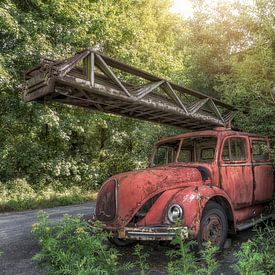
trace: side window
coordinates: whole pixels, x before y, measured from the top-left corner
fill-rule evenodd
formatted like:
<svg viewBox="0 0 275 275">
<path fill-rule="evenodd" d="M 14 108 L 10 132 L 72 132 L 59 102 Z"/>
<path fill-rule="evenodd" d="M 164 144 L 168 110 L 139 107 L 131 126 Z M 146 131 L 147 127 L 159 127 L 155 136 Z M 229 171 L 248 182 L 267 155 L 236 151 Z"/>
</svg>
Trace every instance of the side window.
<svg viewBox="0 0 275 275">
<path fill-rule="evenodd" d="M 177 152 L 179 147 L 179 140 L 175 140 L 177 141 L 172 141 L 162 144 L 159 145 L 156 151 L 154 156 L 153 165 L 160 166 L 158 165 L 163 165 L 174 162 L 176 157 Z"/>
<path fill-rule="evenodd" d="M 222 155 L 222 159 L 224 160 L 231 161 L 237 161 L 246 160 L 247 156 L 246 155 L 246 143 L 245 139 L 241 138 L 229 138 L 224 144 Z"/>
<path fill-rule="evenodd" d="M 227 139 L 226 142 L 225 141 L 222 153 L 222 159 L 225 160 L 230 160 L 229 149 L 229 142 Z"/>
<path fill-rule="evenodd" d="M 232 138 L 230 139 L 231 155 L 231 160 L 237 161 L 240 160 L 245 160 L 246 158 L 245 141 L 244 139 L 238 138 Z"/>
<path fill-rule="evenodd" d="M 266 141 L 262 140 L 253 140 L 252 143 L 252 152 L 253 160 L 256 161 L 268 161 L 269 159 L 269 149 Z"/>
<path fill-rule="evenodd" d="M 166 164 L 167 160 L 167 148 L 165 147 L 159 147 L 157 150 L 157 152 L 155 156 L 154 163 L 157 165 L 162 165 Z"/>
<path fill-rule="evenodd" d="M 170 147 L 168 148 L 167 149 L 167 155 L 168 153 L 167 157 L 168 159 L 168 163 L 170 163 L 174 161 L 176 152 L 175 149 L 175 148 Z"/>
<path fill-rule="evenodd" d="M 201 154 L 200 159 L 207 162 L 212 162 L 214 159 L 214 154 L 215 152 L 214 148 L 202 148 L 201 150 Z"/>
<path fill-rule="evenodd" d="M 192 160 L 192 154 L 191 150 L 183 149 L 181 149 L 178 159 L 179 162 L 191 162 Z"/>
</svg>

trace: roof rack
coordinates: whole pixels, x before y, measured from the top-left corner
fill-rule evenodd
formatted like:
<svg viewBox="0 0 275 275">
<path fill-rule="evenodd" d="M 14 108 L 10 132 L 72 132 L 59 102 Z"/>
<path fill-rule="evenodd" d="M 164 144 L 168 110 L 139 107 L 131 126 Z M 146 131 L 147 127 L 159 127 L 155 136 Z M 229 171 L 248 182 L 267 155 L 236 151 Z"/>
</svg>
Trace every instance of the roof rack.
<svg viewBox="0 0 275 275">
<path fill-rule="evenodd" d="M 92 50 L 86 49 L 63 61 L 56 61 L 44 58 L 40 64 L 25 73 L 25 80 L 26 80 L 23 97 L 26 102 L 34 101 L 43 102 L 51 102 L 51 101 L 93 109 L 108 113 L 111 113 L 179 127 L 191 130 L 195 130 L 210 129 L 217 126 L 230 127 L 231 121 L 236 113 L 234 108 L 224 103 L 217 99 L 204 94 L 184 87 L 153 75 L 149 73 L 118 61 L 114 59 Z"/>
</svg>

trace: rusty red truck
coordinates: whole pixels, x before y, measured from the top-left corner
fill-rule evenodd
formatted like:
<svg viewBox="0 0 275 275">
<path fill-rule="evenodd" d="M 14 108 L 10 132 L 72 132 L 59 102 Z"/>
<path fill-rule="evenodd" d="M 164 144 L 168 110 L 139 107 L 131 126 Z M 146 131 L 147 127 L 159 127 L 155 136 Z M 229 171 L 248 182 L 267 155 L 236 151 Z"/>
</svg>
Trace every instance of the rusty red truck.
<svg viewBox="0 0 275 275">
<path fill-rule="evenodd" d="M 161 139 L 156 145 L 149 168 L 143 170 L 124 173 L 113 176 L 104 183 L 98 195 L 96 210 L 96 218 L 104 223 L 105 227 L 114 234 L 113 242 L 119 245 L 127 244 L 127 240 L 171 240 L 175 233 L 175 221 L 180 220 L 184 236 L 197 239 L 199 244 L 205 241 L 210 241 L 222 248 L 229 230 L 234 231 L 242 230 L 252 225 L 259 220 L 269 216 L 262 216 L 266 203 L 271 200 L 274 192 L 274 183 L 271 158 L 269 151 L 269 138 L 258 135 L 233 131 L 225 128 L 216 128 L 212 130 L 193 132 Z"/>
<path fill-rule="evenodd" d="M 267 203 L 272 200 L 274 192 L 274 180 L 269 142 L 268 137 L 231 130 L 231 122 L 237 111 L 233 107 L 217 99 L 156 76 L 87 48 L 67 59 L 55 61 L 47 58 L 41 60 L 39 65 L 26 72 L 25 76 L 24 97 L 25 102 L 36 101 L 41 103 L 56 102 L 163 124 L 190 130 L 190 132 L 178 136 L 163 138 L 156 145 L 148 169 L 124 173 L 113 176 L 104 183 L 98 195 L 96 210 L 96 219 L 102 222 L 104 228 L 112 233 L 112 241 L 120 246 L 135 240 L 171 240 L 175 235 L 176 226 L 181 231 L 183 237 L 197 239 L 199 245 L 208 240 L 222 248 L 229 231 L 235 232 L 249 227 L 256 223 L 273 216 L 264 212 Z"/>
</svg>

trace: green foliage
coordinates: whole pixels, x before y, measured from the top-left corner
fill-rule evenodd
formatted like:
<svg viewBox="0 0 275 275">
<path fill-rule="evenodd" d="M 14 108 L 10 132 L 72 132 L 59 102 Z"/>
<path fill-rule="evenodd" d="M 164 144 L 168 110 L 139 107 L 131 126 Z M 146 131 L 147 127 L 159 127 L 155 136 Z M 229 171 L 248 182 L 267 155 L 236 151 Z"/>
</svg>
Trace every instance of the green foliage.
<svg viewBox="0 0 275 275">
<path fill-rule="evenodd" d="M 97 224 L 92 227 L 80 218 L 80 216 L 72 217 L 65 215 L 63 220 L 56 223 L 50 222 L 45 212 L 40 212 L 38 216 L 38 223 L 33 225 L 32 230 L 41 245 L 41 251 L 33 258 L 46 266 L 51 274 L 119 274 L 123 271 L 132 269 L 136 266 L 141 274 L 147 274 L 149 271 L 149 266 L 147 260 L 150 254 L 145 252 L 142 245 L 136 245 L 133 254 L 137 259 L 133 264 L 127 263 L 122 265 L 119 261 L 119 254 L 117 250 L 108 246 L 108 241 L 109 234 L 102 230 L 101 224 Z M 234 266 L 234 270 L 241 275 L 258 274 L 274 274 L 275 259 L 274 255 L 275 247 L 275 227 L 266 225 L 264 228 L 257 228 L 256 237 L 242 244 L 240 250 L 235 254 L 238 261 Z M 188 275 L 189 274 L 212 274 L 218 269 L 218 262 L 216 258 L 217 248 L 208 243 L 204 243 L 204 249 L 200 251 L 198 255 L 195 254 L 192 248 L 196 243 L 191 241 L 184 241 L 180 229 L 172 243 L 175 247 L 169 251 L 170 261 L 167 267 L 167 273 L 175 275 L 180 274 Z"/>
<path fill-rule="evenodd" d="M 267 209 L 269 213 L 275 213 L 275 197 L 273 197 L 273 199 L 270 203 L 267 208 L 269 209 Z"/>
<path fill-rule="evenodd" d="M 235 254 L 238 260 L 238 262 L 234 266 L 234 270 L 242 275 L 257 274 L 274 274 L 275 270 L 275 229 L 274 225 L 272 226 L 267 225 L 263 228 L 259 227 L 256 230 L 256 237 L 242 244 L 240 250 Z"/>
<path fill-rule="evenodd" d="M 215 257 L 218 251 L 218 247 L 212 245 L 211 242 L 207 242 L 202 245 L 204 245 L 204 249 L 200 251 L 202 263 L 202 267 L 199 268 L 197 272 L 197 274 L 203 274 L 210 275 L 214 273 L 217 270 L 218 266 L 219 265 L 217 260 L 216 257 Z"/>
<path fill-rule="evenodd" d="M 144 247 L 141 245 L 137 244 L 134 249 L 133 255 L 137 257 L 137 262 L 135 264 L 139 269 L 140 270 L 140 274 L 143 275 L 148 274 L 149 268 L 149 266 L 147 262 L 147 258 L 149 257 L 149 253 L 144 252 Z"/>
<path fill-rule="evenodd" d="M 42 250 L 34 256 L 34 260 L 41 262 L 46 266 L 51 274 L 118 274 L 122 271 L 133 267 L 131 264 L 119 265 L 118 260 L 119 255 L 116 249 L 107 246 L 107 242 L 109 234 L 102 230 L 100 224 L 95 224 L 92 229 L 89 224 L 84 221 L 82 221 L 80 216 L 72 217 L 65 215 L 63 220 L 56 223 L 51 223 L 48 218 L 47 214 L 44 212 L 40 212 L 38 216 L 38 223 L 32 225 L 32 230 L 41 245 Z"/>
<path fill-rule="evenodd" d="M 168 264 L 167 270 L 168 274 L 172 274 L 176 275 L 185 274 L 183 275 L 193 274 L 196 269 L 196 265 L 195 258 L 194 254 L 191 251 L 191 249 L 194 244 L 193 242 L 184 242 L 180 236 L 177 236 L 172 242 L 173 245 L 179 246 L 178 248 L 171 250 L 167 253 L 171 260 Z"/>
<path fill-rule="evenodd" d="M 183 237 L 180 229 L 177 229 L 175 238 L 171 242 L 174 247 L 175 248 L 167 252 L 168 256 L 170 257 L 170 261 L 168 264 L 167 270 L 168 274 L 174 275 L 181 274 L 185 275 L 194 274 L 199 274 L 197 275 L 205 274 L 210 275 L 214 273 L 218 267 L 218 262 L 215 257 L 218 250 L 218 248 L 214 246 L 209 242 L 203 244 L 204 249 L 199 252 L 200 260 L 199 262 L 192 248 L 196 246 L 196 241 L 185 241 Z"/>
<path fill-rule="evenodd" d="M 26 180 L 22 179 L 16 179 L 10 181 L 5 184 L 0 182 L 0 191 L 1 195 L 0 200 L 0 212 L 21 210 L 52 207 L 56 206 L 74 204 L 81 203 L 85 201 L 92 200 L 96 198 L 96 194 L 92 191 L 84 190 L 78 187 L 62 188 L 57 189 L 57 186 L 48 186 L 36 192 Z"/>
<path fill-rule="evenodd" d="M 144 251 L 144 247 L 138 243 L 134 248 L 133 255 L 137 258 L 134 263 L 128 263 L 121 264 L 118 257 L 121 256 L 115 248 L 109 246 L 108 241 L 110 234 L 103 230 L 100 223 L 93 224 L 93 226 L 82 220 L 80 216 L 73 217 L 66 215 L 60 222 L 51 222 L 45 212 L 40 211 L 38 215 L 38 222 L 32 225 L 32 231 L 36 237 L 41 247 L 41 251 L 32 258 L 37 261 L 47 268 L 50 274 L 120 274 L 123 272 L 137 268 L 142 275 L 148 274 L 149 270 L 148 259 L 149 253 Z M 212 274 L 217 268 L 217 262 L 215 258 L 216 248 L 212 247 L 210 243 L 205 243 L 205 248 L 201 253 L 201 260 L 198 262 L 194 253 L 191 249 L 195 242 L 185 242 L 182 238 L 181 232 L 178 230 L 176 238 L 172 241 L 174 248 L 168 252 L 171 260 L 168 264 L 167 270 L 168 274 L 185 274 Z"/>
<path fill-rule="evenodd" d="M 105 179 L 116 173 L 146 166 L 148 157 L 152 144 L 163 131 L 172 133 L 173 130 L 158 126 L 150 126 L 128 119 L 124 119 L 111 115 L 92 113 L 75 108 L 57 105 L 46 106 L 35 104 L 24 104 L 21 100 L 20 91 L 22 80 L 22 73 L 38 62 L 40 56 L 48 56 L 54 58 L 64 58 L 86 47 L 95 48 L 144 69 L 153 70 L 161 75 L 172 76 L 172 71 L 181 69 L 181 50 L 176 47 L 176 33 L 182 29 L 182 23 L 168 12 L 169 1 L 136 1 L 134 6 L 130 0 L 100 2 L 87 0 L 73 3 L 67 0 L 45 2 L 37 0 L 25 1 L 17 1 L 5 0 L 0 3 L 0 32 L 1 39 L 0 68 L 1 73 L 0 92 L 0 125 L 0 165 L 1 181 L 5 183 L 13 179 L 22 178 L 27 180 L 36 191 L 49 185 L 56 185 L 65 187 L 80 186 L 91 189 L 97 189 Z M 170 54 L 163 54 L 169 49 Z"/>
<path fill-rule="evenodd" d="M 211 274 L 217 269 L 218 265 L 217 261 L 215 258 L 215 254 L 217 251 L 216 247 L 212 246 L 210 242 L 204 244 L 204 249 L 200 251 L 201 261 L 197 263 L 197 258 L 195 254 L 193 249 L 196 245 L 196 241 L 185 240 L 181 227 L 181 221 L 177 221 L 175 225 L 176 227 L 175 229 L 176 233 L 175 238 L 170 242 L 175 248 L 167 252 L 167 254 L 170 258 L 167 269 L 168 274 L 182 274 L 186 275 L 191 274 Z"/>
<path fill-rule="evenodd" d="M 252 241 L 248 241 L 243 244 L 242 245 L 240 250 L 236 254 L 237 258 L 239 259 L 237 263 L 234 267 L 234 270 L 239 273 L 242 274 L 246 275 L 251 274 L 263 274 L 265 273 L 261 271 L 261 266 L 263 263 L 263 255 L 262 253 L 257 251 L 255 245 Z"/>
<path fill-rule="evenodd" d="M 105 179 L 116 173 L 145 167 L 153 144 L 161 135 L 172 135 L 181 132 L 172 128 L 140 122 L 111 115 L 92 112 L 72 107 L 58 105 L 26 104 L 22 102 L 20 92 L 23 79 L 23 72 L 38 63 L 40 56 L 46 56 L 57 59 L 67 57 L 77 51 L 87 47 L 96 49 L 152 73 L 220 98 L 245 112 L 239 113 L 234 122 L 236 128 L 269 136 L 274 147 L 275 142 L 274 71 L 273 60 L 274 50 L 273 1 L 259 0 L 251 4 L 237 1 L 229 5 L 227 1 L 193 1 L 195 13 L 193 17 L 188 19 L 182 18 L 170 12 L 171 1 L 167 0 L 74 1 L 64 0 L 43 1 L 39 0 L 20 1 L 16 0 L 3 0 L 0 4 L 0 164 L 1 181 L 5 186 L 17 179 L 26 180 L 35 192 L 50 186 L 61 188 L 69 188 L 76 186 L 97 190 Z"/>
</svg>

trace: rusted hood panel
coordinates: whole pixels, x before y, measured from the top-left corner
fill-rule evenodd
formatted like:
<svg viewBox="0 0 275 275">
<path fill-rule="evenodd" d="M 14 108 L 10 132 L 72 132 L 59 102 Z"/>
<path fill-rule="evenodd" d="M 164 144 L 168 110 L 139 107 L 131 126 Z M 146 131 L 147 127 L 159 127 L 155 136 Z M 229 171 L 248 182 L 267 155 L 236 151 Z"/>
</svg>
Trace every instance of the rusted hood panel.
<svg viewBox="0 0 275 275">
<path fill-rule="evenodd" d="M 203 184 L 200 172 L 196 168 L 190 167 L 179 167 L 168 166 L 164 167 L 152 168 L 138 171 L 119 174 L 113 177 L 118 181 L 117 194 L 117 214 L 116 219 L 113 223 L 115 226 L 120 227 L 127 225 L 135 214 L 147 200 L 159 193 L 170 189 L 195 185 L 199 185 Z"/>
</svg>

